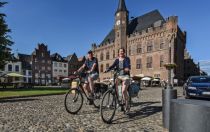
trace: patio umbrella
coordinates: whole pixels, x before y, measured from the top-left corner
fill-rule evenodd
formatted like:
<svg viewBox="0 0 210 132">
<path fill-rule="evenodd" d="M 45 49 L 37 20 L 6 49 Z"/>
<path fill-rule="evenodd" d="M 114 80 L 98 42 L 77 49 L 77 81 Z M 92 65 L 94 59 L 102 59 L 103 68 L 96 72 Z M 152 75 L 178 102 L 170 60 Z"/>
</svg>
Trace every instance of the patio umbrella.
<svg viewBox="0 0 210 132">
<path fill-rule="evenodd" d="M 144 81 L 149 81 L 153 78 L 147 77 L 145 77 L 140 80 Z"/>
<path fill-rule="evenodd" d="M 156 82 L 161 80 L 156 78 L 151 81 L 156 81 Z"/>
<path fill-rule="evenodd" d="M 135 75 L 134 77 L 138 77 L 143 78 L 144 76 L 144 74 L 137 74 L 139 75 Z"/>
<path fill-rule="evenodd" d="M 11 77 L 23 77 L 23 75 L 16 73 L 9 73 L 7 74 L 6 75 L 6 76 Z"/>
</svg>

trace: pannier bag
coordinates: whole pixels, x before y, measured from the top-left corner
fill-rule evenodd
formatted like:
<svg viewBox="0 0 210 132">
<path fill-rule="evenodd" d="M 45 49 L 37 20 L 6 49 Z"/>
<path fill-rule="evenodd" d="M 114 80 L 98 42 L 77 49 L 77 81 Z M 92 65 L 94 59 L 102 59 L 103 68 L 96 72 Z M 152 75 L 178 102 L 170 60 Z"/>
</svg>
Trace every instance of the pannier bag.
<svg viewBox="0 0 210 132">
<path fill-rule="evenodd" d="M 131 83 L 129 87 L 129 93 L 131 97 L 137 97 L 140 90 L 140 84 L 138 83 Z"/>
</svg>

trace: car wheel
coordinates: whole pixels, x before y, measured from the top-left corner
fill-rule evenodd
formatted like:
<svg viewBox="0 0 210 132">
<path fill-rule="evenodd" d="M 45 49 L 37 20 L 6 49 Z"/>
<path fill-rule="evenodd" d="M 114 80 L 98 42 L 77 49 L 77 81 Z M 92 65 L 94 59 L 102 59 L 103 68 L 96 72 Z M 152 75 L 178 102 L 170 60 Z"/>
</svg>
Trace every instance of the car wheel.
<svg viewBox="0 0 210 132">
<path fill-rule="evenodd" d="M 187 90 L 184 91 L 185 99 L 190 99 L 190 97 L 186 91 Z"/>
</svg>

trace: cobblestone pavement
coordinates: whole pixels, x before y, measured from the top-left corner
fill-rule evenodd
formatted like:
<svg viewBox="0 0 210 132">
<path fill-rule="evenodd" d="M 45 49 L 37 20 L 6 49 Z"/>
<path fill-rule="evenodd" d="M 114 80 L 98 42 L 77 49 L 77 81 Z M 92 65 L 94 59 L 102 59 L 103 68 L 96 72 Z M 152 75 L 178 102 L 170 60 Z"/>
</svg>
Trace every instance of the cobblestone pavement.
<svg viewBox="0 0 210 132">
<path fill-rule="evenodd" d="M 38 97 L 22 98 L 16 99 L 0 100 L 0 132 L 19 132 L 17 131 L 24 132 L 38 132 L 47 131 L 52 132 L 59 131 L 72 132 L 77 131 L 81 132 L 86 131 L 84 132 L 106 131 L 125 132 L 129 131 L 134 132 L 138 131 L 141 132 L 160 132 L 167 131 L 162 128 L 162 109 L 161 105 L 162 95 L 162 88 L 144 88 L 140 93 L 138 98 L 133 98 L 134 105 L 131 109 L 130 117 L 126 116 L 122 112 L 118 111 L 116 113 L 113 124 L 109 125 L 102 122 L 98 110 L 92 106 L 87 105 L 85 104 L 79 114 L 75 115 L 68 114 L 65 110 L 64 105 L 64 95 L 59 95 Z M 178 96 L 182 96 L 182 91 L 181 86 L 178 90 Z"/>
</svg>

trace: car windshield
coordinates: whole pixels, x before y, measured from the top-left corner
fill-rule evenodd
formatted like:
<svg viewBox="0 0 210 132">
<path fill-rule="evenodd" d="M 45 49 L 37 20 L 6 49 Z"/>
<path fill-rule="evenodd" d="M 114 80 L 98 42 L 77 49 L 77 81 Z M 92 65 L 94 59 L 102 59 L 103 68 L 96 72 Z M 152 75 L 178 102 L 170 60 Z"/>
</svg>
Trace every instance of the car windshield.
<svg viewBox="0 0 210 132">
<path fill-rule="evenodd" d="M 196 83 L 210 83 L 210 77 L 193 77 L 195 78 L 191 78 L 191 82 Z"/>
</svg>

